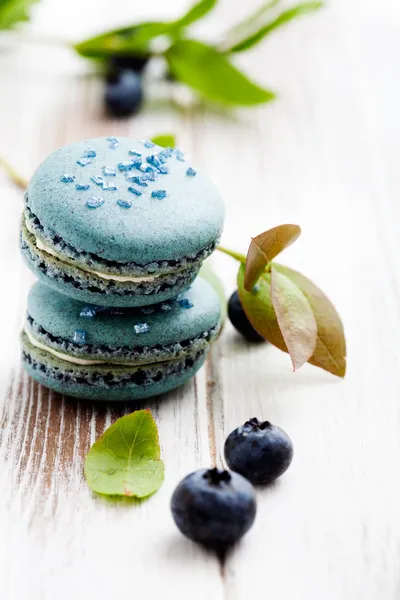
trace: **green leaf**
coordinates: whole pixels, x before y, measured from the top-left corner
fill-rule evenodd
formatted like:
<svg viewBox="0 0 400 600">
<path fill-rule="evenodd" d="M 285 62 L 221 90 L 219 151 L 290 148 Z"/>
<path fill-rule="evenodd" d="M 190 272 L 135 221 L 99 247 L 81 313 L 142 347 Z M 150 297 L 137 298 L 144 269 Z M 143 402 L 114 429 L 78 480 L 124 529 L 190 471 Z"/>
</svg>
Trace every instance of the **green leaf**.
<svg viewBox="0 0 400 600">
<path fill-rule="evenodd" d="M 202 0 L 196 4 L 182 17 L 175 22 L 175 26 L 178 28 L 182 28 L 186 27 L 190 25 L 194 22 L 202 18 L 214 8 L 219 0 Z"/>
<path fill-rule="evenodd" d="M 31 6 L 40 0 L 0 0 L 0 29 L 4 30 L 13 28 L 18 23 L 24 21 L 28 21 L 30 17 L 30 10 Z"/>
<path fill-rule="evenodd" d="M 161 485 L 164 478 L 164 464 L 160 457 L 160 451 L 157 427 L 150 410 L 140 410 L 121 418 L 108 428 L 105 432 L 92 446 L 86 458 L 85 467 L 85 474 L 87 482 L 92 490 L 100 494 L 125 496 L 143 498 L 157 491 Z"/>
<path fill-rule="evenodd" d="M 212 101 L 228 105 L 240 105 L 247 106 L 267 102 L 274 98 L 274 94 L 270 91 L 264 89 L 252 82 L 229 62 L 228 58 L 212 47 L 201 42 L 193 40 L 181 40 L 174 43 L 166 52 L 165 56 L 171 71 L 175 77 L 196 90 L 203 96 Z"/>
<path fill-rule="evenodd" d="M 227 49 L 233 47 L 239 40 L 243 40 L 260 27 L 260 21 L 264 18 L 265 14 L 276 6 L 282 0 L 270 0 L 263 4 L 257 9 L 240 22 L 231 28 L 225 33 L 224 40 L 221 46 Z"/>
<path fill-rule="evenodd" d="M 306 363 L 313 354 L 316 346 L 317 336 L 317 326 L 315 318 L 311 308 L 306 298 L 300 289 L 287 277 L 281 273 L 272 266 L 271 270 L 270 289 L 271 298 L 278 324 L 293 364 L 293 369 L 296 370 Z"/>
<path fill-rule="evenodd" d="M 172 134 L 160 134 L 162 135 L 158 135 L 151 138 L 151 141 L 155 144 L 166 148 L 167 147 L 174 148 L 176 145 L 176 139 L 174 135 Z"/>
<path fill-rule="evenodd" d="M 205 261 L 200 269 L 199 276 L 206 280 L 214 289 L 218 295 L 220 301 L 221 313 L 221 324 L 225 321 L 227 314 L 227 299 L 226 299 L 224 287 L 222 282 L 211 266 L 210 262 Z"/>
<path fill-rule="evenodd" d="M 238 273 L 237 282 L 239 298 L 243 308 L 249 320 L 258 333 L 265 338 L 269 342 L 285 352 L 289 352 L 280 329 L 276 316 L 271 296 L 271 273 L 267 272 L 263 273 L 259 279 L 257 284 L 252 291 L 247 291 L 244 286 L 245 265 L 241 264 Z"/>
<path fill-rule="evenodd" d="M 74 47 L 79 54 L 87 58 L 105 58 L 116 55 L 129 56 L 134 56 L 147 55 L 151 54 L 150 49 L 150 43 L 157 37 L 164 35 L 168 35 L 173 38 L 183 29 L 209 12 L 216 4 L 218 0 L 202 0 L 191 8 L 184 16 L 179 19 L 174 21 L 164 22 L 153 21 L 136 24 L 131 26 L 107 32 L 76 44 Z"/>
<path fill-rule="evenodd" d="M 245 285 L 246 290 L 251 291 L 257 280 L 268 264 L 284 249 L 291 245 L 300 235 L 301 229 L 298 225 L 284 224 L 273 228 L 262 233 L 252 239 L 248 252 L 246 260 Z"/>
<path fill-rule="evenodd" d="M 81 55 L 87 58 L 105 58 L 117 55 L 129 56 L 148 55 L 150 52 L 150 42 L 155 38 L 159 36 L 168 34 L 176 25 L 170 22 L 147 22 L 126 28 L 111 31 L 89 39 L 79 43 L 74 46 L 75 50 Z"/>
<path fill-rule="evenodd" d="M 346 344 L 343 325 L 339 316 L 335 308 L 331 302 L 319 288 L 307 278 L 296 271 L 282 265 L 274 264 L 274 268 L 279 272 L 287 277 L 300 288 L 308 301 L 312 309 L 317 325 L 317 341 L 315 350 L 308 362 L 325 370 L 337 376 L 344 377 L 346 372 Z"/>
<path fill-rule="evenodd" d="M 319 9 L 324 5 L 323 2 L 317 1 L 312 2 L 306 2 L 290 8 L 283 12 L 274 19 L 258 28 L 247 35 L 243 38 L 238 40 L 225 51 L 229 52 L 241 52 L 249 49 L 257 44 L 273 31 L 297 18 L 315 11 Z"/>
</svg>

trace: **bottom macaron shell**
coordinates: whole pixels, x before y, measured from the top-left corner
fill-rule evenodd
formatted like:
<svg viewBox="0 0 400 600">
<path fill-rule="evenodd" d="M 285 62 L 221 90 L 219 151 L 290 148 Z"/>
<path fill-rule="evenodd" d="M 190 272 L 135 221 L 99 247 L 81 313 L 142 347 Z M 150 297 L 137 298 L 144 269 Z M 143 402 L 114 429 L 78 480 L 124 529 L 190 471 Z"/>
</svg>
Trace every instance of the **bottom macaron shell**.
<svg viewBox="0 0 400 600">
<path fill-rule="evenodd" d="M 41 384 L 55 391 L 66 395 L 89 400 L 116 401 L 134 401 L 160 395 L 186 383 L 203 366 L 207 351 L 201 351 L 177 360 L 169 361 L 136 367 L 124 367 L 107 363 L 103 365 L 84 366 L 71 364 L 31 345 L 26 334 L 22 333 L 22 361 L 24 368 L 30 376 Z"/>
<path fill-rule="evenodd" d="M 123 284 L 118 282 L 102 280 L 95 275 L 81 270 L 56 258 L 37 248 L 34 242 L 34 238 L 23 225 L 21 233 L 20 242 L 22 255 L 28 267 L 37 277 L 41 281 L 53 289 L 69 297 L 92 304 L 106 306 L 127 307 L 146 306 L 165 301 L 175 297 L 190 286 L 196 277 L 202 263 L 195 264 L 192 269 L 167 275 L 156 279 L 152 282 L 131 282 Z"/>
</svg>

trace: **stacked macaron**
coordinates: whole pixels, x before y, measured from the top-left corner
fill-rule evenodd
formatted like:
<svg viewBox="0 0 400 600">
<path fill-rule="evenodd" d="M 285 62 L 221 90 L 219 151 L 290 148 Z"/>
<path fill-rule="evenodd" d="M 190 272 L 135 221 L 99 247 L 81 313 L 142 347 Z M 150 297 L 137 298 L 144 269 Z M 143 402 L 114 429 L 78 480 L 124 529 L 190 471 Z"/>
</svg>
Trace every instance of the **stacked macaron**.
<svg viewBox="0 0 400 600">
<path fill-rule="evenodd" d="M 202 364 L 210 344 L 218 333 L 220 316 L 218 297 L 206 282 L 196 278 L 202 263 L 213 251 L 221 233 L 224 213 L 220 196 L 211 182 L 187 162 L 181 151 L 156 146 L 151 142 L 109 137 L 87 140 L 62 148 L 48 157 L 36 171 L 27 189 L 21 228 L 21 250 L 26 263 L 40 281 L 30 291 L 25 329 L 22 335 L 23 363 L 30 375 L 48 387 L 71 395 L 93 399 L 128 400 L 159 394 L 185 382 Z"/>
</svg>

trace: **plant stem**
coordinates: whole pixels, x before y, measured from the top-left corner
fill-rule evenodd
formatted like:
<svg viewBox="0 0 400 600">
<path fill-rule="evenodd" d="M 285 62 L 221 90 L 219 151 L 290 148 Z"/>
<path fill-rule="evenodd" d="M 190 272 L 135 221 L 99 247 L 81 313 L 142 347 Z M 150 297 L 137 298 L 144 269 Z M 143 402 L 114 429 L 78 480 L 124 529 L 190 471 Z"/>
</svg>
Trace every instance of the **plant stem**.
<svg viewBox="0 0 400 600">
<path fill-rule="evenodd" d="M 224 253 L 238 261 L 244 264 L 246 263 L 246 256 L 242 254 L 226 248 L 221 246 L 217 246 L 217 250 L 222 251 L 220 252 Z"/>
<path fill-rule="evenodd" d="M 8 175 L 13 182 L 20 188 L 25 189 L 28 184 L 28 180 L 22 176 L 0 155 L 0 166 Z"/>
</svg>

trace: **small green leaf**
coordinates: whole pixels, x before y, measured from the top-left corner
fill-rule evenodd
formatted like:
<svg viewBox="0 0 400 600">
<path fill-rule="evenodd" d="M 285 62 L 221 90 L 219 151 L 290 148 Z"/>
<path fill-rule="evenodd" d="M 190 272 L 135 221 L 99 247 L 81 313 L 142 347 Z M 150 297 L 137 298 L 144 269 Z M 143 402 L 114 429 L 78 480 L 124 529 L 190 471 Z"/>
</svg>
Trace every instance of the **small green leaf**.
<svg viewBox="0 0 400 600">
<path fill-rule="evenodd" d="M 218 276 L 212 268 L 210 262 L 206 261 L 203 264 L 199 273 L 199 276 L 206 280 L 214 289 L 218 295 L 220 301 L 221 311 L 221 324 L 225 321 L 227 314 L 227 301 L 223 284 Z"/>
<path fill-rule="evenodd" d="M 284 249 L 291 245 L 300 236 L 301 230 L 298 225 L 284 224 L 273 228 L 262 233 L 252 239 L 247 256 L 246 263 L 245 286 L 246 290 L 251 291 L 257 280 L 268 264 Z"/>
<path fill-rule="evenodd" d="M 91 489 L 99 494 L 114 495 L 143 498 L 157 491 L 161 485 L 164 478 L 164 464 L 160 457 L 160 451 L 157 427 L 150 410 L 140 410 L 121 418 L 108 428 L 105 432 L 92 446 L 86 458 L 85 467 L 85 474 L 87 482 Z"/>
<path fill-rule="evenodd" d="M 167 148 L 167 147 L 174 148 L 176 145 L 176 139 L 174 135 L 172 134 L 163 134 L 152 137 L 151 140 L 154 144 Z"/>
<path fill-rule="evenodd" d="M 311 306 L 318 327 L 316 348 L 308 362 L 325 370 L 339 377 L 344 377 L 346 372 L 346 344 L 343 325 L 339 316 L 335 308 L 331 302 L 319 288 L 312 282 L 300 273 L 282 265 L 274 264 L 274 269 L 284 275 L 297 285 L 302 291 Z"/>
<path fill-rule="evenodd" d="M 0 29 L 4 30 L 12 28 L 20 22 L 29 20 L 30 16 L 30 10 L 31 6 L 40 0 L 0 0 Z"/>
<path fill-rule="evenodd" d="M 203 96 L 212 101 L 228 105 L 240 105 L 247 106 L 267 102 L 275 98 L 273 93 L 260 87 L 251 81 L 242 73 L 231 64 L 226 56 L 220 53 L 214 48 L 201 42 L 193 40 L 181 40 L 174 43 L 167 51 L 165 55 L 171 71 L 175 77 L 196 90 Z"/>
<path fill-rule="evenodd" d="M 79 43 L 74 46 L 75 50 L 81 55 L 87 58 L 105 58 L 117 55 L 129 56 L 148 55 L 150 52 L 150 42 L 155 38 L 161 35 L 166 35 L 175 27 L 175 23 L 165 22 L 147 22 L 129 27 L 107 32 Z"/>
<path fill-rule="evenodd" d="M 194 22 L 202 18 L 214 8 L 219 0 L 202 0 L 196 4 L 182 17 L 175 22 L 176 27 L 180 29 L 186 27 L 190 25 Z"/>
<path fill-rule="evenodd" d="M 295 19 L 306 14 L 313 12 L 319 9 L 324 5 L 323 2 L 317 1 L 312 2 L 306 2 L 290 8 L 283 12 L 274 19 L 258 28 L 243 38 L 236 41 L 226 52 L 241 52 L 249 49 L 257 44 L 273 31 Z"/>
<path fill-rule="evenodd" d="M 309 360 L 315 350 L 317 338 L 317 326 L 313 312 L 306 298 L 300 289 L 287 277 L 278 271 L 272 266 L 271 271 L 270 290 L 272 302 L 278 323 L 280 329 L 293 364 L 293 369 L 296 370 Z"/>
</svg>

